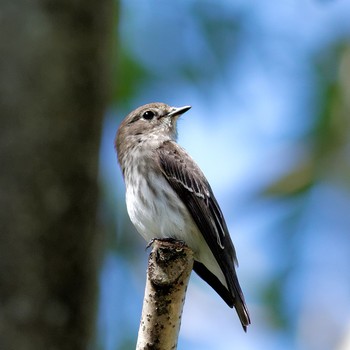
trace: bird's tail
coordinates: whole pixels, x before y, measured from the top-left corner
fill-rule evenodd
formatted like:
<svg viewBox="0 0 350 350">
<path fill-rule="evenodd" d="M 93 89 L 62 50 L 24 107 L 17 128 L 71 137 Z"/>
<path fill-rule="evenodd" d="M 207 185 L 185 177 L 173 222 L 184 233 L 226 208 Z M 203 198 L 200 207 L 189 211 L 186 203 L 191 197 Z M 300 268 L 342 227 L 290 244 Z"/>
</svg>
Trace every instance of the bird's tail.
<svg viewBox="0 0 350 350">
<path fill-rule="evenodd" d="M 247 326 L 251 323 L 249 314 L 248 309 L 245 302 L 243 294 L 236 275 L 236 273 L 233 269 L 229 275 L 231 277 L 229 281 L 227 281 L 228 286 L 229 289 L 221 283 L 219 279 L 206 268 L 202 263 L 195 260 L 193 270 L 214 289 L 222 298 L 227 304 L 231 308 L 235 307 L 237 313 L 241 322 L 242 326 L 245 332 L 247 330 Z"/>
<path fill-rule="evenodd" d="M 251 322 L 249 312 L 247 306 L 245 302 L 244 296 L 240 286 L 239 283 L 236 273 L 235 273 L 229 276 L 231 276 L 232 277 L 228 284 L 229 284 L 229 288 L 234 298 L 233 306 L 234 306 L 241 322 L 243 328 L 246 333 L 247 330 L 247 326 L 251 324 Z"/>
<path fill-rule="evenodd" d="M 245 300 L 238 300 L 241 298 L 236 298 L 234 305 L 235 308 L 241 322 L 243 328 L 246 333 L 247 329 L 247 326 L 251 324 L 249 313 L 246 305 L 244 301 Z"/>
</svg>

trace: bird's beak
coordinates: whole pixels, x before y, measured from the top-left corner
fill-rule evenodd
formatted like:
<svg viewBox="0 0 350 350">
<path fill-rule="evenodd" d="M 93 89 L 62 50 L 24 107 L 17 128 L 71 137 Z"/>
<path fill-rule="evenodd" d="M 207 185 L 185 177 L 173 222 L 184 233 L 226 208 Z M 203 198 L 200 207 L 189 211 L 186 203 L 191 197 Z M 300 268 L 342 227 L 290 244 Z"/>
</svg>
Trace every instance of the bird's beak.
<svg viewBox="0 0 350 350">
<path fill-rule="evenodd" d="M 173 117 L 179 116 L 188 111 L 191 107 L 192 106 L 184 106 L 182 107 L 177 108 L 175 106 L 172 111 L 168 114 L 168 116 Z"/>
</svg>

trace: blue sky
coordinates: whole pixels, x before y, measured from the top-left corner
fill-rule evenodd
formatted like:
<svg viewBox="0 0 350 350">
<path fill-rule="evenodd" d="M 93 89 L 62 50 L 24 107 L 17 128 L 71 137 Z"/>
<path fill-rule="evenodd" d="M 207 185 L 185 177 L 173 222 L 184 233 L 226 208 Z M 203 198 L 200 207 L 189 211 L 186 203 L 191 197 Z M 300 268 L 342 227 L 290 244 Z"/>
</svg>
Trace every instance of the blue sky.
<svg viewBox="0 0 350 350">
<path fill-rule="evenodd" d="M 285 200 L 263 196 L 259 193 L 284 173 L 308 160 L 310 155 L 304 141 L 313 126 L 320 104 L 320 94 L 315 77 L 314 59 L 332 54 L 332 44 L 350 37 L 350 1 L 344 1 L 203 1 L 179 1 L 175 3 L 132 0 L 121 3 L 120 44 L 142 63 L 151 73 L 151 78 L 139 87 L 130 104 L 135 108 L 144 103 L 160 101 L 176 106 L 192 105 L 192 109 L 179 120 L 179 143 L 186 148 L 205 173 L 223 210 L 237 251 L 240 264 L 238 273 L 252 316 L 252 324 L 247 334 L 243 333 L 236 316 L 214 292 L 196 276 L 192 276 L 184 310 L 178 349 L 318 349 L 339 349 L 350 325 L 350 285 L 348 269 L 350 265 L 349 214 L 350 192 L 331 161 L 329 171 L 323 174 L 307 196 Z M 121 349 L 121 341 L 127 335 L 135 342 L 141 312 L 147 255 L 142 238 L 136 238 L 136 260 L 131 261 L 112 251 L 105 258 L 100 278 L 101 289 L 98 327 L 100 342 L 106 350 Z M 107 113 L 101 149 L 101 178 L 113 206 L 115 224 L 119 235 L 127 234 L 119 231 L 125 226 L 124 188 L 113 147 L 113 139 L 120 121 L 129 111 L 122 103 Z M 289 271 L 282 287 L 283 310 L 291 325 L 287 330 L 275 327 L 270 312 L 260 297 L 261 291 L 277 276 Z M 196 20 L 195 11 L 204 11 L 215 26 L 226 24 L 221 35 L 219 30 L 211 41 L 205 38 L 200 21 Z M 180 72 L 184 62 L 199 74 L 193 81 Z M 290 226 L 282 232 L 279 223 L 294 218 Z M 232 24 L 232 36 L 227 36 L 227 28 Z M 289 244 L 286 249 L 286 235 L 290 235 Z M 215 40 L 226 43 L 223 49 Z M 236 24 L 230 22 L 230 18 L 236 18 Z M 117 244 L 123 240 L 117 236 Z"/>
</svg>

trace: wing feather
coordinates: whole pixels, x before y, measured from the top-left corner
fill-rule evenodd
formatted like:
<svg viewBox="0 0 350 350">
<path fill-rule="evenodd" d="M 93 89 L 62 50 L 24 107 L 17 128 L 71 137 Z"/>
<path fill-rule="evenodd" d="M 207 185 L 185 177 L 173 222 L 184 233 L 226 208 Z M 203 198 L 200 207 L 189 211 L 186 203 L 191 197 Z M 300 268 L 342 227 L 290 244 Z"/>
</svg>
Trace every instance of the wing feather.
<svg viewBox="0 0 350 350">
<path fill-rule="evenodd" d="M 193 268 L 205 281 L 211 285 L 230 307 L 235 306 L 241 321 L 244 329 L 250 322 L 249 314 L 244 299 L 236 274 L 234 266 L 237 262 L 236 253 L 228 231 L 226 223 L 221 210 L 215 198 L 211 188 L 203 173 L 185 150 L 172 141 L 168 141 L 158 148 L 157 152 L 160 168 L 165 178 L 186 206 L 208 245 L 219 265 L 225 277 L 228 287 L 228 291 L 216 277 L 203 265 L 197 262 Z"/>
</svg>

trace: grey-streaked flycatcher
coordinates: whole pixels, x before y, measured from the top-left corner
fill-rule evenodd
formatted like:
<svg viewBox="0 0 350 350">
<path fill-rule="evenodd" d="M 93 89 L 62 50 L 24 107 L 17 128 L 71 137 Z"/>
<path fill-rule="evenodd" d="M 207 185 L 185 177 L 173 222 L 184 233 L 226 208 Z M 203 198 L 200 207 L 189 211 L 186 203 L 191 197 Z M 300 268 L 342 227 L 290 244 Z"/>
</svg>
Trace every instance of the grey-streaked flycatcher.
<svg viewBox="0 0 350 350">
<path fill-rule="evenodd" d="M 146 240 L 171 238 L 183 241 L 193 250 L 195 260 L 193 269 L 202 278 L 216 291 L 232 309 L 234 305 L 244 329 L 250 324 L 249 313 L 238 280 L 235 269 L 237 262 L 235 249 L 231 240 L 224 217 L 210 186 L 204 175 L 198 166 L 185 150 L 176 143 L 177 131 L 176 124 L 179 116 L 189 110 L 190 106 L 175 108 L 162 103 L 152 103 L 140 107 L 130 113 L 121 124 L 117 132 L 115 144 L 126 187 L 126 201 L 128 213 L 132 222 L 138 231 Z"/>
</svg>

